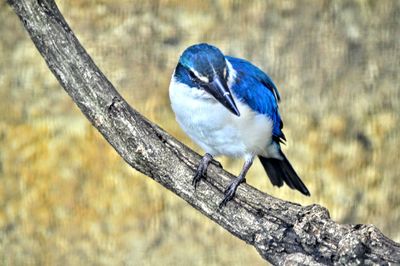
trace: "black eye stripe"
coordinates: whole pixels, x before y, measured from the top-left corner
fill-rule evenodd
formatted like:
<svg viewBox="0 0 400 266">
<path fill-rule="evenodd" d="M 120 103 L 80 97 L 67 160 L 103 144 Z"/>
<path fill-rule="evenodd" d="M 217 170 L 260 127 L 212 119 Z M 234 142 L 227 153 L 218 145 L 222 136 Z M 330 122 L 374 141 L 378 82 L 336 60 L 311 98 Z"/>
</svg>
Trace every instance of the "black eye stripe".
<svg viewBox="0 0 400 266">
<path fill-rule="evenodd" d="M 189 70 L 188 69 L 189 75 L 192 79 L 196 79 L 197 81 L 198 78 L 193 71 Z"/>
</svg>

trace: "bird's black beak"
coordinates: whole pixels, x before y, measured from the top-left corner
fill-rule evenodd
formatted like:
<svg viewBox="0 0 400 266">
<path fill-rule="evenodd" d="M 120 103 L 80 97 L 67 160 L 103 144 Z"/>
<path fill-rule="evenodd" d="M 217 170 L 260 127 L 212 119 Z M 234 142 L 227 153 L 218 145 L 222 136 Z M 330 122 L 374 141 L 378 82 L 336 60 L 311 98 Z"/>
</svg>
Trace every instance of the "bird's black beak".
<svg viewBox="0 0 400 266">
<path fill-rule="evenodd" d="M 205 86 L 205 90 L 209 93 L 219 102 L 223 105 L 230 111 L 237 116 L 240 116 L 240 113 L 234 101 L 231 93 L 225 80 L 224 80 L 220 78 L 216 75 L 214 78 L 214 80 Z"/>
</svg>

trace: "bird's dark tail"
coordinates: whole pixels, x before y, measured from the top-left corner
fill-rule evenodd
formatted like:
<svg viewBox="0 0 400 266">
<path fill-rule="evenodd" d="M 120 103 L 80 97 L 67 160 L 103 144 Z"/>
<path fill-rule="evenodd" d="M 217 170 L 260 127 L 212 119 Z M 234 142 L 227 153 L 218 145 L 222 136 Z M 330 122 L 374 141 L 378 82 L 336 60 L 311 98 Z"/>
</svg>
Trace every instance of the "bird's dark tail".
<svg viewBox="0 0 400 266">
<path fill-rule="evenodd" d="M 281 187 L 284 181 L 291 189 L 296 189 L 306 196 L 310 196 L 310 193 L 287 159 L 285 155 L 281 151 L 282 160 L 273 158 L 267 158 L 260 156 L 258 156 L 272 184 L 275 186 Z"/>
</svg>

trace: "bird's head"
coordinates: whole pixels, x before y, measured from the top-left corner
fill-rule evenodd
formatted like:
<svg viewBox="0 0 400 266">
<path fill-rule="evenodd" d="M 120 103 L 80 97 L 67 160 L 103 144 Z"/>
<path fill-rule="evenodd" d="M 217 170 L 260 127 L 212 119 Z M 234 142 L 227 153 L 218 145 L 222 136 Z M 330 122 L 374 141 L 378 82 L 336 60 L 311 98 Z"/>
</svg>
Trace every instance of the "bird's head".
<svg viewBox="0 0 400 266">
<path fill-rule="evenodd" d="M 225 57 L 219 49 L 213 46 L 204 43 L 202 44 L 197 44 L 189 47 L 184 51 L 179 60 L 175 73 L 176 76 L 179 76 L 179 81 L 185 83 L 190 87 L 203 90 L 222 104 L 235 115 L 240 116 L 239 111 L 235 103 L 227 83 L 228 75 L 228 68 Z"/>
</svg>

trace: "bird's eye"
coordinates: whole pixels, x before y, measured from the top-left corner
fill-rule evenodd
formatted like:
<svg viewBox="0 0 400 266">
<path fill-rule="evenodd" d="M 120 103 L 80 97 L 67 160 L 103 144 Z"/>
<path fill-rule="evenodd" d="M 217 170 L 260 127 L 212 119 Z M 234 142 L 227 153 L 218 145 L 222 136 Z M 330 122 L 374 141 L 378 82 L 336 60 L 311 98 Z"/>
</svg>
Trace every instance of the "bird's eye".
<svg viewBox="0 0 400 266">
<path fill-rule="evenodd" d="M 197 80 L 197 77 L 193 71 L 189 70 L 189 75 L 192 80 Z"/>
</svg>

